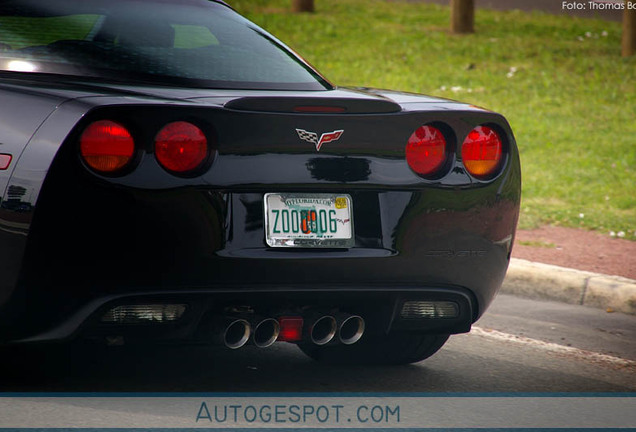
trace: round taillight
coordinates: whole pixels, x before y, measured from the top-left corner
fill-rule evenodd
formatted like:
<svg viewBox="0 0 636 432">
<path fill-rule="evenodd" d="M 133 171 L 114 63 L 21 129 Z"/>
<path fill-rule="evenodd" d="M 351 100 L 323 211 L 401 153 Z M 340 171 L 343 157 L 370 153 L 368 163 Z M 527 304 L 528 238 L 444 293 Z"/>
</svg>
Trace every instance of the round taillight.
<svg viewBox="0 0 636 432">
<path fill-rule="evenodd" d="M 158 133 L 155 138 L 155 154 L 158 161 L 166 170 L 176 173 L 188 173 L 200 167 L 207 159 L 209 151 L 207 138 L 200 128 L 191 123 L 183 121 L 177 121 L 165 125 Z"/>
<path fill-rule="evenodd" d="M 502 143 L 498 134 L 492 129 L 486 126 L 478 126 L 470 132 L 464 141 L 461 152 L 463 164 L 469 173 L 477 178 L 486 178 L 495 174 L 499 167 L 502 157 Z"/>
<path fill-rule="evenodd" d="M 437 173 L 445 164 L 447 157 L 447 145 L 445 137 L 439 129 L 429 125 L 425 125 L 418 128 L 409 138 L 406 148 L 406 159 L 411 169 L 422 176 L 431 176 Z"/>
<path fill-rule="evenodd" d="M 100 120 L 92 123 L 85 129 L 80 137 L 80 153 L 85 163 L 94 170 L 101 173 L 113 173 L 118 171 L 125 167 L 133 158 L 135 148 L 134 141 L 129 131 L 122 125 L 116 122 L 108 120 Z"/>
</svg>

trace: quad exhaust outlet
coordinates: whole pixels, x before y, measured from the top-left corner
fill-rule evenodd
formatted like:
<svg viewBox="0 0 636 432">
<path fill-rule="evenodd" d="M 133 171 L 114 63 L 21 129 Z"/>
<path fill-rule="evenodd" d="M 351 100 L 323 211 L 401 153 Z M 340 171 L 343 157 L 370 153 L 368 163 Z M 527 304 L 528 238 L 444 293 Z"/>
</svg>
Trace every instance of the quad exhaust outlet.
<svg viewBox="0 0 636 432">
<path fill-rule="evenodd" d="M 310 322 L 309 333 L 311 341 L 317 345 L 324 345 L 330 342 L 336 334 L 337 330 L 337 325 L 336 320 L 333 316 L 325 315 L 317 318 Z"/>
<path fill-rule="evenodd" d="M 251 331 L 251 327 L 248 321 L 238 318 L 227 318 L 222 337 L 223 342 L 225 346 L 231 349 L 237 349 L 245 345 L 249 339 Z"/>
<path fill-rule="evenodd" d="M 257 347 L 264 348 L 272 345 L 277 340 L 280 330 L 280 326 L 278 320 L 271 318 L 266 318 L 261 320 L 254 326 L 252 338 L 254 343 Z"/>
<path fill-rule="evenodd" d="M 217 322 L 214 339 L 231 349 L 239 349 L 249 342 L 260 348 L 269 347 L 277 341 L 281 332 L 281 325 L 279 320 L 270 317 L 266 318 L 256 316 L 250 317 L 224 317 Z M 334 315 L 315 313 L 310 313 L 308 317 L 298 316 L 300 330 L 304 324 L 305 328 L 302 339 L 310 340 L 313 344 L 321 346 L 334 342 L 346 345 L 351 345 L 359 341 L 365 332 L 365 321 L 361 316 L 342 313 L 338 313 Z M 300 333 L 297 339 L 291 339 L 297 342 L 301 340 Z"/>
<path fill-rule="evenodd" d="M 350 345 L 359 341 L 364 334 L 365 326 L 364 320 L 359 315 L 344 315 L 338 317 L 338 335 L 340 342 L 346 345 Z"/>
</svg>

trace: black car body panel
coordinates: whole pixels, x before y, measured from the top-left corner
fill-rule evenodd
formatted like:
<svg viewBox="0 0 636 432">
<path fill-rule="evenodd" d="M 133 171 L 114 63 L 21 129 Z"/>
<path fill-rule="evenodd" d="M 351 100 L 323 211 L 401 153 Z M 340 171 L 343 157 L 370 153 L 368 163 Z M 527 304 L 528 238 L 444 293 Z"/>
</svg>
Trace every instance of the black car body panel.
<svg viewBox="0 0 636 432">
<path fill-rule="evenodd" d="M 220 314 L 230 306 L 245 305 L 261 314 L 289 313 L 306 307 L 341 310 L 376 318 L 375 331 L 388 332 L 398 330 L 446 334 L 464 332 L 486 310 L 502 283 L 510 257 L 519 210 L 521 178 L 518 152 L 511 128 L 501 115 L 459 102 L 406 93 L 372 89 L 279 90 L 221 89 L 100 81 L 75 77 L 51 77 L 0 71 L 0 152 L 13 155 L 9 168 L 0 172 L 0 342 L 65 340 L 82 334 L 107 335 L 119 332 L 150 339 L 159 336 L 180 339 L 196 337 L 210 312 Z M 351 197 L 355 226 L 352 248 L 275 248 L 265 242 L 264 197 L 267 193 L 346 194 Z M 116 175 L 102 175 L 89 168 L 79 155 L 79 137 L 88 125 L 103 118 L 119 122 L 133 132 L 137 146 L 132 167 Z M 177 176 L 163 169 L 154 155 L 153 139 L 164 124 L 187 120 L 202 129 L 210 141 L 210 159 L 196 172 Z M 118 305 L 153 303 L 184 303 L 190 308 L 180 323 L 160 328 L 108 328 L 99 318 Z M 414 130 L 423 125 L 435 125 L 445 131 L 450 156 L 439 176 L 426 178 L 415 173 L 405 161 L 405 146 Z M 501 168 L 493 177 L 480 179 L 467 173 L 459 154 L 463 139 L 478 125 L 487 125 L 498 133 L 504 146 Z M 416 323 L 400 320 L 399 311 L 405 301 L 415 299 L 453 301 L 460 310 L 455 318 Z M 339 141 L 325 143 L 321 149 L 299 138 L 299 129 L 319 134 L 341 130 Z"/>
<path fill-rule="evenodd" d="M 473 320 L 483 313 L 504 278 L 517 217 L 519 194 L 519 174 L 513 137 L 503 117 L 463 105 L 464 110 L 443 110 L 446 101 L 423 98 L 416 110 L 381 114 L 310 115 L 294 113 L 270 113 L 230 110 L 209 101 L 234 101 L 229 95 L 179 101 L 141 96 L 123 101 L 115 95 L 75 94 L 73 100 L 57 101 L 57 108 L 33 136 L 15 165 L 6 192 L 31 182 L 19 202 L 31 211 L 18 212 L 10 195 L 4 193 L 3 221 L 20 220 L 19 232 L 2 231 L 7 245 L 31 242 L 24 265 L 7 265 L 2 293 L 4 311 L 21 309 L 7 299 L 21 299 L 31 311 L 30 298 L 55 312 L 37 311 L 38 316 L 54 315 L 44 328 L 61 321 L 62 305 L 80 307 L 102 295 L 105 299 L 127 292 L 154 294 L 179 290 L 213 292 L 226 289 L 289 290 L 293 287 L 322 290 L 326 286 L 340 287 L 336 291 L 366 289 L 468 287 L 475 299 Z M 147 154 L 134 172 L 114 179 L 90 174 L 77 158 L 76 131 L 93 117 L 129 118 L 152 129 L 175 118 L 201 118 L 215 127 L 218 154 L 208 172 L 193 178 L 178 178 L 167 173 Z M 345 190 L 352 195 L 356 215 L 356 247 L 346 250 L 275 250 L 263 242 L 263 195 L 268 192 L 325 192 Z M 459 135 L 484 122 L 494 123 L 507 132 L 510 162 L 495 180 L 481 183 L 467 175 L 459 163 L 442 180 L 424 180 L 412 172 L 403 159 L 403 146 L 412 130 L 431 121 L 447 123 Z M 317 153 L 311 144 L 300 141 L 294 131 L 298 127 L 319 131 L 323 124 L 347 130 L 340 141 Z M 366 125 L 389 121 L 393 126 L 379 132 Z M 32 293 L 19 295 L 15 281 L 19 278 Z M 2 253 L 8 256 L 18 250 L 13 246 Z M 340 98 L 347 90 L 336 90 Z M 60 244 L 67 252 L 60 255 Z"/>
</svg>

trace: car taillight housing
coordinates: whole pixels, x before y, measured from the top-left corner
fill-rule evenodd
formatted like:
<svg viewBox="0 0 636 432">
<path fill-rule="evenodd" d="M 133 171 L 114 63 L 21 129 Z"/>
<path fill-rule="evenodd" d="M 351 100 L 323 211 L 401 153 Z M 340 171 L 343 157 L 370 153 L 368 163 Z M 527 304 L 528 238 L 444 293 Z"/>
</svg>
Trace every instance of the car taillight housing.
<svg viewBox="0 0 636 432">
<path fill-rule="evenodd" d="M 206 136 L 200 128 L 193 124 L 185 121 L 177 121 L 166 124 L 158 133 L 155 138 L 155 156 L 160 165 L 169 172 L 177 174 L 190 174 L 194 172 L 204 165 L 208 159 L 209 151 L 208 141 Z"/>
<path fill-rule="evenodd" d="M 502 142 L 500 137 L 496 131 L 489 127 L 481 125 L 475 128 L 469 133 L 463 143 L 461 153 L 462 161 L 467 171 L 473 176 L 479 179 L 486 179 L 495 175 L 498 171 L 501 165 L 502 155 Z"/>
<path fill-rule="evenodd" d="M 406 156 L 407 162 L 411 169 L 418 174 L 424 177 L 433 177 L 439 174 L 442 168 L 445 166 L 447 158 L 447 144 L 446 139 L 441 131 L 435 127 L 430 125 L 426 125 L 418 128 L 409 138 L 406 148 Z"/>
<path fill-rule="evenodd" d="M 109 120 L 98 120 L 88 125 L 84 130 L 80 137 L 80 153 L 83 160 L 89 167 L 97 172 L 104 174 L 110 174 L 118 172 L 124 168 L 132 161 L 135 151 L 135 144 L 131 134 L 124 126 L 119 123 Z"/>
</svg>

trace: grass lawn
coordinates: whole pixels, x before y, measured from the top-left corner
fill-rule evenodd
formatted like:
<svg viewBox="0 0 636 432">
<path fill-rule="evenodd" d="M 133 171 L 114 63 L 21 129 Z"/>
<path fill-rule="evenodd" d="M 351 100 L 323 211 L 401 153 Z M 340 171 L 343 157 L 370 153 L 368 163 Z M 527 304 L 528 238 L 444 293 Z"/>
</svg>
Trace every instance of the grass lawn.
<svg viewBox="0 0 636 432">
<path fill-rule="evenodd" d="M 230 3 L 240 12 L 287 43 L 336 84 L 385 88 L 422 93 L 469 102 L 504 114 L 512 125 L 521 152 L 523 175 L 523 195 L 520 227 L 527 228 L 544 224 L 583 227 L 604 232 L 624 233 L 625 237 L 636 241 L 636 58 L 620 58 L 620 23 L 518 11 L 502 12 L 478 9 L 476 15 L 476 34 L 458 37 L 449 33 L 450 8 L 444 6 L 384 0 L 315 0 L 317 12 L 313 14 L 290 14 L 290 0 L 234 0 Z"/>
</svg>

